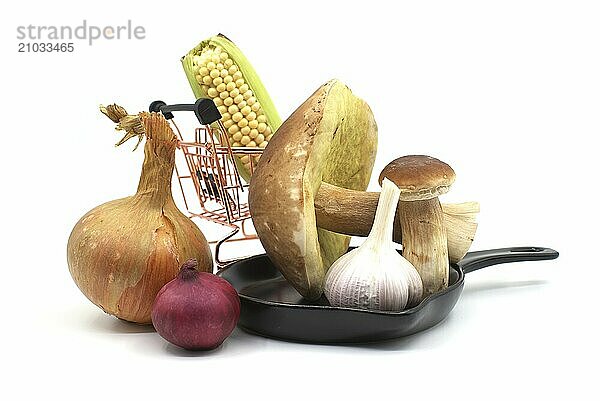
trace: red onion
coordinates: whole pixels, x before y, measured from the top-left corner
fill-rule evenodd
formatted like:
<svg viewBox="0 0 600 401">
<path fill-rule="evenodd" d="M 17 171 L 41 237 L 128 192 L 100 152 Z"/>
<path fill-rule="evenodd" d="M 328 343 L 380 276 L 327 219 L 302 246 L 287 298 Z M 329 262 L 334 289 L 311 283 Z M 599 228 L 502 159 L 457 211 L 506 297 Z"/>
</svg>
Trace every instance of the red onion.
<svg viewBox="0 0 600 401">
<path fill-rule="evenodd" d="M 236 290 L 225 280 L 211 273 L 197 271 L 198 264 L 196 259 L 191 259 L 183 264 L 177 277 L 163 286 L 158 293 L 153 306 L 151 316 L 154 327 L 161 336 L 172 344 L 191 350 L 207 350 L 216 348 L 229 336 L 235 327 L 240 315 L 240 302 Z"/>
</svg>

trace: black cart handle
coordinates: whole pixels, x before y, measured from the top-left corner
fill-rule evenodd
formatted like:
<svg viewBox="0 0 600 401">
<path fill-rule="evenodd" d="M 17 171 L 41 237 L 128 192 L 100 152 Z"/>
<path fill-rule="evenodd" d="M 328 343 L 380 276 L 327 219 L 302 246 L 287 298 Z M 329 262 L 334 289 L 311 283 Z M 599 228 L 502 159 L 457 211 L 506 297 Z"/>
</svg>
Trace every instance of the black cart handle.
<svg viewBox="0 0 600 401">
<path fill-rule="evenodd" d="M 220 120 L 222 117 L 217 107 L 211 99 L 205 98 L 200 98 L 193 104 L 180 104 L 168 105 L 163 101 L 157 100 L 152 102 L 149 107 L 150 112 L 162 113 L 167 120 L 173 119 L 173 111 L 193 111 L 201 125 L 209 125 L 216 121 Z"/>
<path fill-rule="evenodd" d="M 513 247 L 509 248 L 504 248 L 471 252 L 467 253 L 463 259 L 457 263 L 465 274 L 488 266 L 506 263 L 526 261 L 547 260 L 555 259 L 559 256 L 558 252 L 552 249 L 543 247 Z"/>
</svg>

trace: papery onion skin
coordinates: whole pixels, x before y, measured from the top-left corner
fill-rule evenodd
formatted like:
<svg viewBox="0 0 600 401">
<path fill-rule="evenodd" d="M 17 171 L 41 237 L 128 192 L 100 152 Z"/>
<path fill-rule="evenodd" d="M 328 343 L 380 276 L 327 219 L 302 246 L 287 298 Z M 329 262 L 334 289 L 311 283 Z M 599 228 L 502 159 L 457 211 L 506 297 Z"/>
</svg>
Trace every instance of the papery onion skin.
<svg viewBox="0 0 600 401">
<path fill-rule="evenodd" d="M 70 272 L 76 284 L 88 299 L 108 313 L 128 321 L 145 324 L 151 323 L 151 308 L 156 295 L 162 286 L 176 276 L 182 262 L 191 258 L 196 258 L 204 270 L 212 271 L 212 254 L 207 241 L 197 226 L 176 207 L 171 194 L 171 182 L 176 144 L 175 138 L 163 117 L 155 114 L 141 113 L 142 119 L 147 131 L 147 139 L 144 149 L 145 157 L 137 193 L 132 196 L 107 202 L 89 211 L 77 222 L 70 235 L 67 248 L 67 259 Z"/>
</svg>

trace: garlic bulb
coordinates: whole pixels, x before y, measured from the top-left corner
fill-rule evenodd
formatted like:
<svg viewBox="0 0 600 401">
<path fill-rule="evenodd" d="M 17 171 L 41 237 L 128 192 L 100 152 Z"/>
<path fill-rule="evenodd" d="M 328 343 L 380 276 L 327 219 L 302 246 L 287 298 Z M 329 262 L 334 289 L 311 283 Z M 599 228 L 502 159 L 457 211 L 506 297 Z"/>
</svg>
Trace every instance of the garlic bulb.
<svg viewBox="0 0 600 401">
<path fill-rule="evenodd" d="M 420 302 L 423 290 L 421 278 L 413 265 L 398 253 L 392 240 L 394 218 L 400 194 L 399 188 L 388 179 L 384 179 L 373 226 L 367 239 L 361 246 L 347 253 L 334 262 L 326 275 L 324 292 L 331 305 L 335 306 L 387 311 L 400 311 L 408 307 L 416 305 Z"/>
</svg>

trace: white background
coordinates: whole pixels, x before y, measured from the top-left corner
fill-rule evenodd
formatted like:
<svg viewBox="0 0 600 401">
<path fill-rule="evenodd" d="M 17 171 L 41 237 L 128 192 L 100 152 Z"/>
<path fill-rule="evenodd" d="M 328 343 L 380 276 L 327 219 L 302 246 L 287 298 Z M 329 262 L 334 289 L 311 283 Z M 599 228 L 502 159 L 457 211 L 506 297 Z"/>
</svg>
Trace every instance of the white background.
<svg viewBox="0 0 600 401">
<path fill-rule="evenodd" d="M 164 2 L 15 2 L 4 8 L 1 18 L 2 90 L 1 214 L 2 250 L 2 381 L 0 399 L 29 399 L 209 399 L 375 399 L 384 395 L 390 399 L 499 399 L 551 398 L 592 399 L 598 392 L 596 383 L 598 282 L 597 137 L 600 133 L 600 9 L 594 1 L 434 1 L 400 2 L 392 8 L 382 2 L 228 2 Z M 103 202 L 133 193 L 137 184 L 143 152 L 132 153 L 130 144 L 114 149 L 117 136 L 111 123 L 96 110 L 99 103 L 119 102 L 131 112 L 142 111 L 157 97 L 171 103 L 194 101 L 178 59 L 201 40 L 219 32 L 231 37 L 251 60 L 284 118 L 324 81 L 337 76 L 371 105 L 379 125 L 379 150 L 375 172 L 398 155 L 421 153 L 436 156 L 454 166 L 458 180 L 443 202 L 478 200 L 481 204 L 480 226 L 472 250 L 522 245 L 549 246 L 562 252 L 559 260 L 497 266 L 468 275 L 463 296 L 447 320 L 431 330 L 404 339 L 366 346 L 312 346 L 264 339 L 236 330 L 219 350 L 202 354 L 187 353 L 169 345 L 151 330 L 125 324 L 101 312 L 81 294 L 69 276 L 65 248 L 71 228 L 83 213 Z M 17 54 L 17 25 L 80 25 L 83 19 L 94 25 L 121 25 L 129 19 L 147 30 L 146 40 L 97 41 L 92 47 L 79 41 L 73 54 Z M 199 224 L 209 237 L 215 227 Z M 259 253 L 256 243 L 242 252 Z"/>
</svg>

